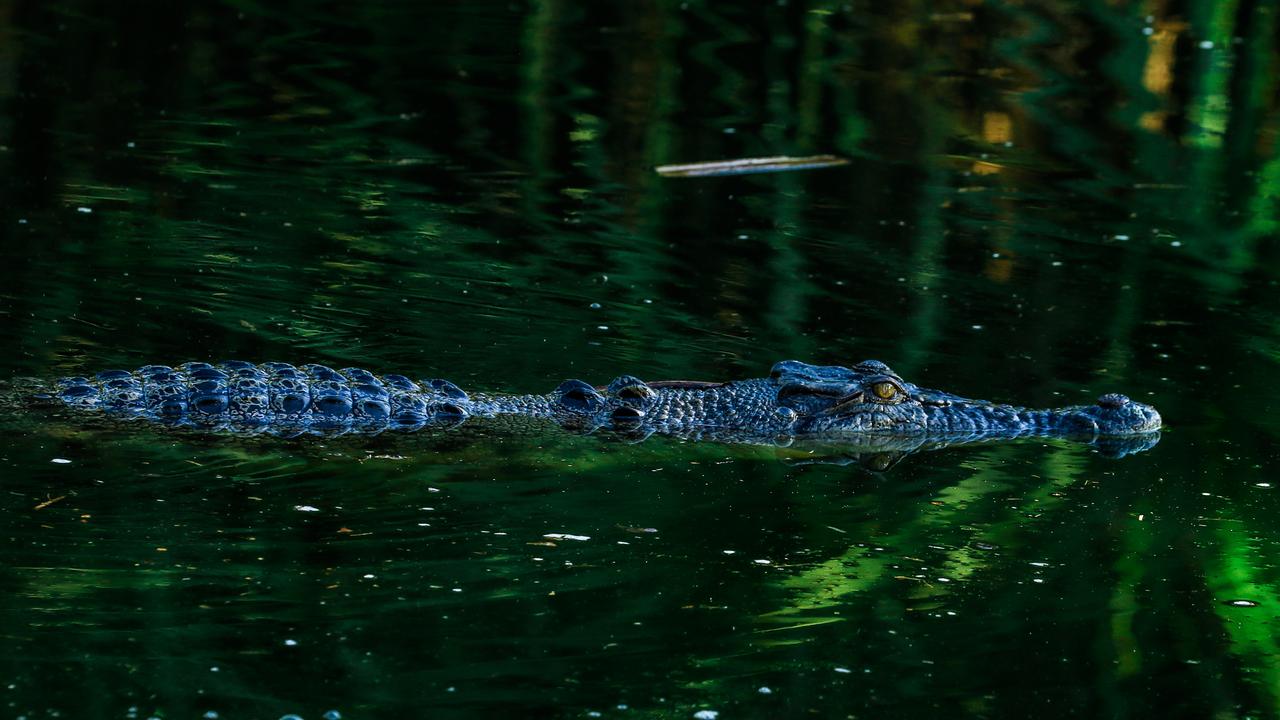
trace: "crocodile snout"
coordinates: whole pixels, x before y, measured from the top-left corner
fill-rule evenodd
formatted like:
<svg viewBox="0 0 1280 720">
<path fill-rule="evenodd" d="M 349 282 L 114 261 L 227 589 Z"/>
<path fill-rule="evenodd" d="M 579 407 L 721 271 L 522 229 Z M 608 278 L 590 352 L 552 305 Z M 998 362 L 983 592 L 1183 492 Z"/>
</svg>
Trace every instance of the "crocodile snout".
<svg viewBox="0 0 1280 720">
<path fill-rule="evenodd" d="M 1153 432 L 1162 428 L 1162 418 L 1153 406 L 1134 401 L 1122 394 L 1112 393 L 1100 396 L 1089 414 L 1098 426 L 1098 433 L 1105 435 L 1119 435 Z"/>
</svg>

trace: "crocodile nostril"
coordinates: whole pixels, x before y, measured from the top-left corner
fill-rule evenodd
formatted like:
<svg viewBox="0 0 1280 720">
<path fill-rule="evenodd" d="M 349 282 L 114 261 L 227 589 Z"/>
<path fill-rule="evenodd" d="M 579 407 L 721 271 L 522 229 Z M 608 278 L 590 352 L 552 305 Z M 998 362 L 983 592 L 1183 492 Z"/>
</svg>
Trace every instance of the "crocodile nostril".
<svg viewBox="0 0 1280 720">
<path fill-rule="evenodd" d="M 1119 409 L 1130 403 L 1129 397 L 1116 393 L 1111 393 L 1100 396 L 1096 403 L 1101 407 L 1109 409 Z"/>
</svg>

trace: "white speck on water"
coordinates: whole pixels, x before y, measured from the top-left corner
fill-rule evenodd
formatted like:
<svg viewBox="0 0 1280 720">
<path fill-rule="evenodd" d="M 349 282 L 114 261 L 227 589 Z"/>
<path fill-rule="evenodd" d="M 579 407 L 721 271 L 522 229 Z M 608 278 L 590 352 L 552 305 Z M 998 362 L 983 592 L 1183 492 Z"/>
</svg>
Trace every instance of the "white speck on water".
<svg viewBox="0 0 1280 720">
<path fill-rule="evenodd" d="M 698 720 L 715 720 L 719 717 L 719 712 L 714 710 L 701 710 L 694 713 L 693 717 Z"/>
<path fill-rule="evenodd" d="M 1054 267 L 1059 267 L 1063 265 L 1062 261 L 1054 261 L 1050 264 Z"/>
<path fill-rule="evenodd" d="M 833 668 L 835 672 L 845 674 L 850 674 L 853 672 L 848 668 L 840 667 Z"/>
<path fill-rule="evenodd" d="M 592 302 L 594 303 L 590 303 L 589 308 L 597 310 L 602 308 L 601 304 L 597 302 Z"/>
<path fill-rule="evenodd" d="M 761 565 L 767 565 L 771 564 L 771 561 L 767 559 L 757 559 L 752 562 Z"/>
<path fill-rule="evenodd" d="M 460 593 L 463 592 L 462 588 L 452 588 L 451 591 L 456 593 Z"/>
<path fill-rule="evenodd" d="M 1113 239 L 1120 241 L 1128 241 L 1130 238 L 1130 236 L 1126 234 L 1118 234 L 1113 236 Z"/>
<path fill-rule="evenodd" d="M 88 214 L 93 212 L 92 208 L 86 207 L 80 206 L 82 207 L 77 207 L 77 212 Z"/>
<path fill-rule="evenodd" d="M 376 577 L 374 574 L 370 573 L 362 576 L 363 579 L 375 579 Z"/>
<path fill-rule="evenodd" d="M 319 508 L 314 506 L 306 505 L 297 505 L 294 509 L 301 512 L 319 512 Z"/>
<path fill-rule="evenodd" d="M 600 325 L 596 326 L 598 330 L 606 331 L 609 330 L 609 326 L 603 325 Z"/>
<path fill-rule="evenodd" d="M 1142 29 L 1142 33 L 1147 36 L 1150 36 L 1154 34 L 1154 29 L 1151 27 L 1145 27 Z"/>
<path fill-rule="evenodd" d="M 62 458 L 54 458 L 50 461 L 55 464 L 69 464 L 72 462 L 70 459 Z"/>
<path fill-rule="evenodd" d="M 590 539 L 590 536 L 559 533 L 548 533 L 543 535 L 543 538 L 555 540 L 563 540 L 586 541 Z"/>
<path fill-rule="evenodd" d="M 22 225 L 28 224 L 28 220 L 24 218 L 20 218 L 19 220 L 18 218 L 18 224 L 24 224 Z"/>
<path fill-rule="evenodd" d="M 1214 42 L 1207 40 L 1199 43 L 1199 47 L 1202 49 L 1212 49 L 1214 46 Z"/>
<path fill-rule="evenodd" d="M 211 710 L 206 712 L 201 716 L 206 720 L 217 720 L 219 716 L 216 711 Z"/>
<path fill-rule="evenodd" d="M 293 647 L 298 645 L 297 641 L 293 639 L 287 639 L 283 642 L 285 646 Z"/>
<path fill-rule="evenodd" d="M 220 672 L 220 667 L 218 666 L 213 666 L 209 668 L 209 671 L 215 673 Z"/>
<path fill-rule="evenodd" d="M 126 143 L 126 147 L 131 149 L 136 147 L 136 143 L 133 141 L 129 141 Z"/>
<path fill-rule="evenodd" d="M 1266 489 L 1273 487 L 1270 483 L 1265 482 L 1255 483 L 1255 487 Z"/>
<path fill-rule="evenodd" d="M 768 695 L 773 693 L 772 689 L 766 686 L 762 686 L 756 690 L 760 694 Z"/>
<path fill-rule="evenodd" d="M 722 550 L 723 554 L 728 555 L 732 555 L 736 553 L 736 551 L 734 550 Z"/>
<path fill-rule="evenodd" d="M 985 326 L 976 324 L 971 326 L 971 330 L 972 329 L 976 331 L 980 331 L 984 329 L 984 327 Z"/>
<path fill-rule="evenodd" d="M 1175 240 L 1170 242 L 1170 246 L 1173 247 L 1178 248 L 1176 247 L 1181 247 L 1182 243 L 1179 241 Z"/>
<path fill-rule="evenodd" d="M 1050 563 L 1039 561 L 1035 561 L 1028 563 L 1031 565 L 1037 567 L 1048 567 Z"/>
</svg>

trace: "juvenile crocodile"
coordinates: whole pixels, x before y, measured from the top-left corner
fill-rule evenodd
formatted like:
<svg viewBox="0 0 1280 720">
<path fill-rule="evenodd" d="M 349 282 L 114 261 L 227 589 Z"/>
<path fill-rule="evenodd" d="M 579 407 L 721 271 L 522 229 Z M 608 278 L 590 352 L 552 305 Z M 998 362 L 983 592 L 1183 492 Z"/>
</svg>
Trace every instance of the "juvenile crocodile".
<svg viewBox="0 0 1280 720">
<path fill-rule="evenodd" d="M 463 423 L 507 420 L 552 423 L 576 432 L 603 430 L 637 440 L 655 433 L 689 439 L 783 445 L 798 439 L 863 447 L 914 448 L 1023 437 L 1060 437 L 1098 444 L 1109 438 L 1119 454 L 1149 447 L 1162 422 L 1156 409 L 1118 394 L 1102 395 L 1095 404 L 1051 409 L 1029 409 L 967 398 L 910 384 L 880 361 L 868 360 L 849 367 L 811 365 L 793 360 L 775 363 L 768 377 L 719 383 L 682 381 L 646 382 L 624 375 L 601 387 L 570 379 L 546 395 L 468 394 L 451 382 L 437 379 L 413 381 L 402 375 L 377 375 L 358 368 L 331 369 L 325 366 L 229 361 L 217 364 L 189 363 L 176 367 L 150 365 L 133 371 L 109 370 L 90 377 L 65 377 L 35 393 L 37 398 L 81 410 L 97 410 L 119 418 L 136 418 L 201 430 L 283 436 L 361 434 L 453 427 Z"/>
</svg>

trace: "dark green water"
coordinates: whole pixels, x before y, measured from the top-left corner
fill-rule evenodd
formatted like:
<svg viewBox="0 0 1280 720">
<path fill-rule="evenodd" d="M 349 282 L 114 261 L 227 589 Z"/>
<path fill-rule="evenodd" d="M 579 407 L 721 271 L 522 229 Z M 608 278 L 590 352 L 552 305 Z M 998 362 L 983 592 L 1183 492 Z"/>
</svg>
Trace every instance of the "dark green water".
<svg viewBox="0 0 1280 720">
<path fill-rule="evenodd" d="M 751 8 L 701 2 L 579 3 L 136 3 L 0 0 L 0 378 L 226 358 L 312 362 L 449 378 L 468 389 L 546 392 L 562 379 L 755 377 L 783 357 L 833 364 L 879 357 L 916 383 L 1026 405 L 1065 405 L 1117 390 L 1157 406 L 1170 427 L 1154 450 L 1116 461 L 1060 442 L 990 446 L 916 455 L 881 476 L 851 467 L 784 463 L 768 449 L 571 437 L 445 442 L 254 442 L 50 425 L 17 415 L 0 424 L 0 716 L 10 718 L 391 717 L 767 717 L 1280 717 L 1280 481 L 1275 475 L 1280 359 L 1280 60 L 1277 4 L 1268 1 L 768 3 Z M 651 170 L 664 163 L 825 151 L 853 158 L 841 169 L 732 178 L 666 179 Z"/>
</svg>

